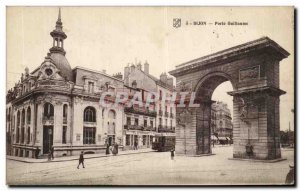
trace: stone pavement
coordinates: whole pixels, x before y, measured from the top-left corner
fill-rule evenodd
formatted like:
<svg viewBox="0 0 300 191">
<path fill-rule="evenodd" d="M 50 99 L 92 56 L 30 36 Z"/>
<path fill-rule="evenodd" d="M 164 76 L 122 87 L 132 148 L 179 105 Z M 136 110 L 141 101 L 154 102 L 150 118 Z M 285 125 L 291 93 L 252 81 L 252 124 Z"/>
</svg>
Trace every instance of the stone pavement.
<svg viewBox="0 0 300 191">
<path fill-rule="evenodd" d="M 48 158 L 38 158 L 40 159 L 22 157 L 12 156 L 7 155 L 6 157 L 8 160 L 12 160 L 21 162 L 30 163 L 45 163 L 58 162 L 62 162 L 69 161 L 78 160 L 79 156 L 80 155 L 68 156 L 54 158 L 54 160 L 48 161 Z M 156 152 L 150 148 L 145 149 L 133 150 L 120 151 L 120 149 L 118 155 L 126 155 L 139 154 L 141 153 Z M 106 153 L 103 153 L 99 154 L 85 154 L 84 157 L 86 159 L 99 158 L 104 157 L 108 157 L 113 156 L 112 154 L 108 155 L 104 154 Z"/>
<path fill-rule="evenodd" d="M 214 155 L 202 157 L 193 157 L 179 156 L 175 154 L 175 159 L 171 161 L 170 152 L 151 152 L 135 154 L 121 154 L 117 156 L 92 158 L 85 161 L 85 168 L 77 169 L 78 161 L 76 160 L 61 162 L 39 163 L 26 163 L 7 159 L 6 164 L 6 180 L 8 185 L 47 185 L 51 186 L 58 185 L 156 185 L 252 185 L 281 185 L 285 183 L 286 176 L 290 169 L 288 165 L 294 165 L 294 150 L 282 149 L 282 156 L 288 160 L 272 163 L 267 163 L 246 161 L 228 160 L 232 156 L 233 146 L 217 146 L 212 149 Z M 133 153 L 138 151 L 129 151 Z"/>
</svg>

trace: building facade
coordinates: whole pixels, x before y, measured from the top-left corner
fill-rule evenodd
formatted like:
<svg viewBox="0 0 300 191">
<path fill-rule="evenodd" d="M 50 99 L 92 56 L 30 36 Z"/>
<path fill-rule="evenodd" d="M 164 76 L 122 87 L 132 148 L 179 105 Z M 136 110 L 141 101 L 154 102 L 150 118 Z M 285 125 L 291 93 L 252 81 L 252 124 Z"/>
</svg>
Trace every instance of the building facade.
<svg viewBox="0 0 300 191">
<path fill-rule="evenodd" d="M 227 104 L 219 101 L 212 103 L 211 112 L 211 128 L 212 138 L 213 136 L 216 142 L 220 141 L 220 140 L 229 142 L 230 140 L 232 143 L 232 138 L 233 128 L 232 119 L 230 109 L 229 109 Z"/>
<path fill-rule="evenodd" d="M 141 92 L 144 104 L 144 107 L 133 106 L 133 108 L 125 108 L 124 134 L 125 138 L 125 147 L 129 149 L 134 147 L 135 142 L 142 148 L 151 147 L 152 143 L 154 140 L 155 135 L 171 136 L 175 136 L 175 127 L 176 123 L 175 118 L 175 106 L 171 105 L 170 101 L 165 101 L 164 96 L 171 96 L 174 89 L 173 86 L 173 79 L 165 73 L 161 74 L 160 80 L 149 73 L 149 64 L 146 60 L 143 71 L 141 63 L 128 65 L 128 66 L 124 68 L 124 81 L 125 85 L 131 93 Z M 147 105 L 147 98 L 153 98 L 153 96 L 157 98 L 156 102 Z"/>
<path fill-rule="evenodd" d="M 64 41 L 68 36 L 63 32 L 61 18 L 59 14 L 55 29 L 50 33 L 53 39 L 53 45 L 41 65 L 30 73 L 27 67 L 19 82 L 15 84 L 14 88 L 10 89 L 7 94 L 7 126 L 6 130 L 7 134 L 7 153 L 11 155 L 23 157 L 34 157 L 49 153 L 50 148 L 54 145 L 54 155 L 59 156 L 72 155 L 77 154 L 82 151 L 86 153 L 95 153 L 104 152 L 106 143 L 111 144 L 117 142 L 122 148 L 123 136 L 122 128 L 123 112 L 123 107 L 112 108 L 106 107 L 100 107 L 99 100 L 102 93 L 124 88 L 124 83 L 121 76 L 110 76 L 103 72 L 95 71 L 80 67 L 72 69 L 65 56 Z"/>
<path fill-rule="evenodd" d="M 124 80 L 121 73 L 110 76 L 104 71 L 97 71 L 81 67 L 76 67 L 72 69 L 66 57 L 66 52 L 64 48 L 64 41 L 67 37 L 63 30 L 60 12 L 54 29 L 50 34 L 53 39 L 53 44 L 40 66 L 30 73 L 27 67 L 19 82 L 7 93 L 6 115 L 7 154 L 17 156 L 35 158 L 41 155 L 47 155 L 54 146 L 54 157 L 76 155 L 83 151 L 90 154 L 104 152 L 107 146 L 118 142 L 120 149 L 133 149 L 135 144 L 139 148 L 151 148 L 155 135 L 160 134 L 175 136 L 175 107 L 171 107 L 169 103 L 162 101 L 162 95 L 171 94 L 173 90 L 173 80 L 164 73 L 159 80 L 149 74 L 149 64 L 145 62 L 145 70 L 141 69 L 141 64 L 125 67 Z M 158 103 L 151 103 L 143 106 L 135 105 L 129 107 L 124 104 L 107 106 L 102 106 L 99 102 L 102 94 L 109 93 L 125 92 L 129 93 L 129 101 L 138 92 L 142 94 L 143 102 L 146 103 L 146 98 L 153 92 L 158 92 L 160 96 Z M 106 97 L 104 101 L 114 103 L 114 100 Z"/>
</svg>

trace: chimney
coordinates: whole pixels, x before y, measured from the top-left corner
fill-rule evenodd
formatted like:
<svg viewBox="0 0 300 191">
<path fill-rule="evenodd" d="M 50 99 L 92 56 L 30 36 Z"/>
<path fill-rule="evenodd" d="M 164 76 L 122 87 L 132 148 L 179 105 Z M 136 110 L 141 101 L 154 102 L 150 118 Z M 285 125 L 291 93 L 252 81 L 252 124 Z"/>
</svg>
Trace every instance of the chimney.
<svg viewBox="0 0 300 191">
<path fill-rule="evenodd" d="M 167 83 L 167 74 L 166 73 L 162 73 L 160 76 L 160 81 L 165 82 L 163 83 Z"/>
<path fill-rule="evenodd" d="M 135 69 L 135 65 L 132 64 L 130 67 L 130 72 L 133 72 Z"/>
<path fill-rule="evenodd" d="M 144 63 L 144 72 L 147 74 L 149 74 L 149 65 L 147 61 Z"/>
<path fill-rule="evenodd" d="M 123 74 L 122 76 L 121 72 L 115 74 L 112 76 L 121 80 L 123 79 Z"/>
<path fill-rule="evenodd" d="M 140 62 L 137 64 L 137 69 L 140 70 L 142 70 L 142 66 Z"/>
<path fill-rule="evenodd" d="M 124 78 L 128 78 L 130 73 L 130 69 L 129 65 L 125 67 L 124 70 Z"/>
<path fill-rule="evenodd" d="M 25 76 L 28 77 L 29 73 L 29 68 L 27 66 L 25 69 Z"/>
<path fill-rule="evenodd" d="M 172 87 L 173 87 L 173 78 L 172 77 L 168 77 L 167 80 L 167 84 Z"/>
</svg>

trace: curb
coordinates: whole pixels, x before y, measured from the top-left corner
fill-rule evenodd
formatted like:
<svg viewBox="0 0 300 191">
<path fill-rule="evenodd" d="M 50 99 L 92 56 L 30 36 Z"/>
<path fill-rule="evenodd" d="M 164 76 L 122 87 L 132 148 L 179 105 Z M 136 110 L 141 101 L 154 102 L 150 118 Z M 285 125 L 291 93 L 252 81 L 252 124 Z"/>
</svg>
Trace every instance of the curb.
<svg viewBox="0 0 300 191">
<path fill-rule="evenodd" d="M 242 161 L 254 162 L 269 163 L 273 163 L 280 162 L 286 160 L 287 160 L 287 158 L 283 158 L 268 160 L 262 160 L 254 159 L 238 158 L 228 158 L 229 160 Z"/>
<path fill-rule="evenodd" d="M 19 159 L 12 158 L 8 158 L 6 157 L 7 160 L 18 161 L 18 162 L 31 163 L 47 163 L 60 162 L 64 162 L 78 160 L 78 158 L 71 159 L 67 159 L 56 161 L 47 161 L 49 160 L 43 161 L 26 161 Z M 131 155 L 144 153 L 157 152 L 153 150 L 151 151 L 145 151 L 133 153 L 126 153 L 115 155 L 118 156 L 127 155 Z M 111 155 L 104 155 L 102 156 L 97 156 L 85 158 L 85 160 L 97 158 L 111 157 Z M 113 155 L 112 157 L 114 157 Z M 38 158 L 37 160 L 39 160 Z"/>
</svg>

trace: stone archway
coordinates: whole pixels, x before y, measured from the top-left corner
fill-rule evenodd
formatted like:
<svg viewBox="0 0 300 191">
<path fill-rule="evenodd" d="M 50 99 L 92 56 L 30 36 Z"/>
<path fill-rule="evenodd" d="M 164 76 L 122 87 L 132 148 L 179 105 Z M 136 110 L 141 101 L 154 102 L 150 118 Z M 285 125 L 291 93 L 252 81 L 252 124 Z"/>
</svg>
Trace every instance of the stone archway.
<svg viewBox="0 0 300 191">
<path fill-rule="evenodd" d="M 213 92 L 218 85 L 226 81 L 230 81 L 233 87 L 233 91 L 227 93 L 233 97 L 233 137 L 234 141 L 233 154 L 233 158 L 246 158 L 268 160 L 281 158 L 280 146 L 279 107 L 279 96 L 286 93 L 279 89 L 279 62 L 283 59 L 289 56 L 289 53 L 268 37 L 264 37 L 259 39 L 206 56 L 185 63 L 177 66 L 175 70 L 169 72 L 179 82 L 190 88 L 190 90 L 196 93 L 196 101 L 201 106 L 194 108 L 177 108 L 176 112 L 178 119 L 176 129 L 176 153 L 186 155 L 196 155 L 211 154 L 210 136 L 211 106 L 212 102 L 211 97 Z M 178 86 L 176 90 L 181 92 L 182 88 Z"/>
</svg>

